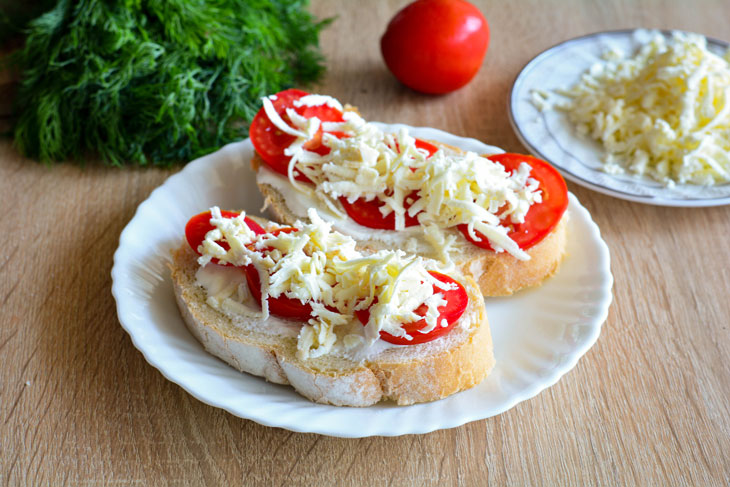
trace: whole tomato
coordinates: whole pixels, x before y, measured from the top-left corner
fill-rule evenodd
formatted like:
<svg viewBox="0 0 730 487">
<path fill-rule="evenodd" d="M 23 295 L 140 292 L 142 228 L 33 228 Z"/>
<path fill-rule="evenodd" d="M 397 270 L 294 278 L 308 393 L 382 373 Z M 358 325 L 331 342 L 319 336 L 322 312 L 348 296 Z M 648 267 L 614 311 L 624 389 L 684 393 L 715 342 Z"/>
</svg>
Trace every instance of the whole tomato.
<svg viewBox="0 0 730 487">
<path fill-rule="evenodd" d="M 486 19 L 475 6 L 465 0 L 417 0 L 399 11 L 390 22 L 381 40 L 381 51 L 388 68 L 401 82 L 413 89 L 424 93 L 441 94 L 456 90 L 469 82 L 478 71 L 487 49 L 489 38 L 489 29 Z"/>
</svg>

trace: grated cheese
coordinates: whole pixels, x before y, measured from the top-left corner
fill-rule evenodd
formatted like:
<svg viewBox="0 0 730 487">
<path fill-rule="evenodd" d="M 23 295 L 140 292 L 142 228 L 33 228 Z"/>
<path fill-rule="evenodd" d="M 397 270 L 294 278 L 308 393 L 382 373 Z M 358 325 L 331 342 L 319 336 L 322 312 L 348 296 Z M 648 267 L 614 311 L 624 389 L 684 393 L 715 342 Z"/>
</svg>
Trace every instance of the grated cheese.
<svg viewBox="0 0 730 487">
<path fill-rule="evenodd" d="M 522 223 L 532 204 L 541 202 L 541 192 L 535 179 L 529 177 L 531 167 L 525 162 L 511 175 L 500 165 L 472 152 L 461 153 L 440 149 L 429 158 L 428 151 L 416 147 L 416 140 L 404 127 L 396 133 L 385 133 L 352 111 L 343 113 L 344 122 L 322 122 L 322 130 L 344 132 L 348 137 L 338 138 L 325 132 L 321 142 L 331 150 L 325 157 L 303 148 L 314 135 L 313 128 L 321 126 L 316 116 L 307 120 L 290 107 L 286 112 L 291 122 L 291 126 L 275 113 L 270 102 L 264 97 L 263 103 L 270 120 L 277 128 L 297 138 L 284 152 L 291 157 L 288 169 L 289 182 L 296 189 L 316 198 L 336 215 L 346 217 L 337 200 L 343 196 L 350 202 L 363 198 L 368 201 L 377 200 L 384 204 L 379 208 L 384 217 L 394 213 L 395 230 L 404 230 L 406 216 L 416 216 L 424 231 L 426 239 L 434 246 L 443 262 L 449 262 L 456 238 L 452 235 L 447 237 L 444 230 L 464 224 L 468 226 L 470 238 L 479 241 L 478 232 L 485 236 L 496 253 L 506 251 L 522 261 L 530 258 L 508 235 L 509 230 L 497 213 L 509 223 Z M 295 180 L 296 173 L 302 173 L 314 183 L 315 191 Z M 419 198 L 414 201 L 410 195 L 415 191 Z"/>
<path fill-rule="evenodd" d="M 199 249 L 203 253 L 198 262 L 204 266 L 214 257 L 221 262 L 242 266 L 253 263 L 259 271 L 262 296 L 261 320 L 269 318 L 268 299 L 283 296 L 312 304 L 312 318 L 302 327 L 298 337 L 298 353 L 301 358 L 316 357 L 329 353 L 340 338 L 345 347 L 369 346 L 379 339 L 381 330 L 399 337 L 412 338 L 402 326 L 424 318 L 428 326 L 419 333 L 428 333 L 438 326 L 445 326 L 446 322 L 438 323 L 439 308 L 446 304 L 442 292 L 433 293 L 434 289 L 449 290 L 448 286 L 427 272 L 435 269 L 436 263 L 398 250 L 383 250 L 373 254 L 363 254 L 355 248 L 356 243 L 351 237 L 332 231 L 331 224 L 323 221 L 313 208 L 307 213 L 311 223 L 295 222 L 296 231 L 258 236 L 243 229 L 244 213 L 234 218 L 223 218 L 218 207 L 211 210 L 213 230 L 209 231 Z M 237 292 L 240 279 L 229 282 L 209 282 L 204 285 L 213 293 L 208 299 L 209 305 L 236 312 L 237 308 L 231 297 Z M 352 333 L 355 311 L 369 308 L 370 318 L 365 327 L 358 325 L 353 328 L 360 333 Z M 428 309 L 423 317 L 415 312 L 424 303 Z M 226 241 L 231 249 L 226 249 L 215 241 Z"/>
<path fill-rule="evenodd" d="M 675 32 L 669 40 L 659 32 L 654 32 L 649 40 L 631 57 L 615 50 L 605 53 L 603 62 L 593 65 L 575 86 L 559 93 L 570 98 L 568 103 L 554 105 L 567 112 L 570 121 L 576 125 L 579 132 L 587 134 L 602 143 L 608 153 L 602 170 L 610 174 L 628 173 L 648 176 L 670 187 L 677 183 L 684 183 L 707 186 L 730 182 L 730 66 L 727 52 L 724 58 L 709 51 L 704 36 Z M 544 106 L 545 96 L 534 92 L 533 101 L 539 108 Z"/>
</svg>

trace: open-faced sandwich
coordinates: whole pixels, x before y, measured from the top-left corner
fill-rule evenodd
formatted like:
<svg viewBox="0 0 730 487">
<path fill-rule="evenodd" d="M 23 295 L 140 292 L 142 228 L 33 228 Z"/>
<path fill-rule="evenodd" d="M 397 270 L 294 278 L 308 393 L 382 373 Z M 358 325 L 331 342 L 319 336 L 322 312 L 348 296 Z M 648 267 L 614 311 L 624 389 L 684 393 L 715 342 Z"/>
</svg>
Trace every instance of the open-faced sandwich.
<svg viewBox="0 0 730 487">
<path fill-rule="evenodd" d="M 444 273 L 441 263 L 398 250 L 360 251 L 354 239 L 332 230 L 332 224 L 322 220 L 314 209 L 309 209 L 307 222 L 297 221 L 285 226 L 243 214 L 214 209 L 192 217 L 185 228 L 186 240 L 174 253 L 171 267 L 176 299 L 187 327 L 207 350 L 241 371 L 261 376 L 274 383 L 289 384 L 310 400 L 335 405 L 366 406 L 388 399 L 402 405 L 436 400 L 476 385 L 484 379 L 494 365 L 491 338 L 482 296 L 475 281 L 456 273 Z"/>
<path fill-rule="evenodd" d="M 436 142 L 413 138 L 405 128 L 390 134 L 365 121 L 353 107 L 344 107 L 332 97 L 308 94 L 299 90 L 287 90 L 263 99 L 263 106 L 252 122 L 250 136 L 256 152 L 251 164 L 257 172 L 257 182 L 269 206 L 281 221 L 287 224 L 306 219 L 308 209 L 313 208 L 338 231 L 354 238 L 361 247 L 373 250 L 402 249 L 432 259 L 476 279 L 485 296 L 507 295 L 526 287 L 540 284 L 557 269 L 565 251 L 568 196 L 565 182 L 557 171 L 546 162 L 526 155 L 499 153 L 480 155 Z"/>
</svg>

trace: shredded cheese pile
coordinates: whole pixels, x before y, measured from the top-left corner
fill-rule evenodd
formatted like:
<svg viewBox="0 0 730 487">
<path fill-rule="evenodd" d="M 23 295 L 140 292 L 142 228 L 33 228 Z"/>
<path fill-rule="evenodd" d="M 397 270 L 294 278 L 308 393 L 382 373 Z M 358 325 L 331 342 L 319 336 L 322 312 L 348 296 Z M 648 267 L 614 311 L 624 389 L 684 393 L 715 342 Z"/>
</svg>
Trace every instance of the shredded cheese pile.
<svg viewBox="0 0 730 487">
<path fill-rule="evenodd" d="M 323 221 L 313 208 L 307 213 L 311 223 L 296 222 L 297 231 L 287 233 L 256 235 L 245 225 L 243 213 L 235 218 L 223 218 L 218 207 L 211 210 L 213 230 L 209 231 L 200 247 L 199 265 L 208 265 L 214 256 L 222 263 L 243 266 L 253 263 L 259 271 L 262 299 L 261 320 L 269 317 L 268 298 L 284 296 L 312 304 L 312 317 L 301 329 L 298 339 L 298 353 L 301 358 L 317 357 L 330 352 L 341 334 L 344 346 L 348 349 L 361 345 L 369 346 L 379 338 L 381 330 L 399 337 L 411 338 L 402 325 L 423 319 L 414 311 L 423 304 L 427 306 L 426 327 L 418 333 L 428 333 L 438 326 L 446 326 L 447 322 L 438 323 L 439 308 L 446 304 L 442 293 L 434 292 L 434 288 L 448 290 L 448 286 L 428 273 L 434 266 L 420 257 L 407 255 L 401 250 L 384 250 L 367 256 L 358 251 L 352 238 L 333 231 L 330 224 Z M 361 333 L 337 333 L 339 329 L 352 331 L 355 311 L 369 309 L 371 318 L 364 328 L 359 324 L 353 329 Z M 226 250 L 219 242 L 227 242 L 231 249 Z M 221 305 L 214 301 L 209 303 L 215 307 Z M 236 307 L 228 303 L 229 310 Z M 238 309 L 244 315 L 246 309 Z"/>
<path fill-rule="evenodd" d="M 711 185 L 730 182 L 730 66 L 727 52 L 724 58 L 709 51 L 704 36 L 675 32 L 669 40 L 656 31 L 649 42 L 643 45 L 632 58 L 611 50 L 604 56 L 605 62 L 596 64 L 569 90 L 559 92 L 571 98 L 568 103 L 556 106 L 566 111 L 570 120 L 577 125 L 578 130 L 601 142 L 608 153 L 603 170 L 613 174 L 629 173 L 648 176 L 670 187 L 677 183 Z"/>
<path fill-rule="evenodd" d="M 531 167 L 525 162 L 511 175 L 500 165 L 472 152 L 461 153 L 440 149 L 429 158 L 427 151 L 416 147 L 416 140 L 404 128 L 395 133 L 385 133 L 352 111 L 343 112 L 344 122 L 321 122 L 315 117 L 303 118 L 292 107 L 286 110 L 291 126 L 277 114 L 269 98 L 263 98 L 264 110 L 275 127 L 297 138 L 284 152 L 291 157 L 288 169 L 289 180 L 296 189 L 318 199 L 337 216 L 346 217 L 336 200 L 344 196 L 350 203 L 362 197 L 369 201 L 376 199 L 385 204 L 379 209 L 384 216 L 395 213 L 395 230 L 404 230 L 406 214 L 417 217 L 430 244 L 439 251 L 441 260 L 447 262 L 457 235 L 446 233 L 446 229 L 462 224 L 468 225 L 470 237 L 479 242 L 476 230 L 486 237 L 496 252 L 506 251 L 523 261 L 530 258 L 508 235 L 509 229 L 496 214 L 508 222 L 523 223 L 531 204 L 541 202 L 541 192 L 535 179 L 529 177 Z M 330 148 L 330 153 L 324 156 L 307 150 L 303 147 L 321 128 L 326 131 L 322 139 L 324 145 Z M 295 106 L 315 103 L 341 106 L 337 100 L 320 95 L 308 95 L 295 102 Z M 314 183 L 314 189 L 294 180 L 298 172 L 306 176 Z M 337 138 L 328 131 L 344 132 L 348 137 Z"/>
</svg>

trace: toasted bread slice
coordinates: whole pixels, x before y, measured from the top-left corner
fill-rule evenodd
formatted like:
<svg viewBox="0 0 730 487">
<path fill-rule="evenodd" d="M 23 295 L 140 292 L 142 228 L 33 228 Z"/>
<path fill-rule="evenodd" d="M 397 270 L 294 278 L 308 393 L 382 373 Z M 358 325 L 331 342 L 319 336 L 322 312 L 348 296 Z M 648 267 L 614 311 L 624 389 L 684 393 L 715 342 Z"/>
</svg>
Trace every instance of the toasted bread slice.
<svg viewBox="0 0 730 487">
<path fill-rule="evenodd" d="M 302 395 L 315 402 L 340 406 L 369 406 L 381 401 L 393 401 L 401 405 L 437 400 L 474 386 L 486 377 L 494 365 L 491 336 L 482 297 L 475 282 L 467 277 L 464 283 L 469 297 L 469 305 L 457 325 L 446 335 L 427 343 L 403 346 L 389 346 L 362 360 L 357 361 L 340 356 L 330 355 L 302 360 L 297 357 L 296 337 L 261 332 L 263 323 L 255 323 L 233 318 L 207 305 L 205 290 L 196 284 L 197 256 L 186 243 L 174 252 L 170 266 L 176 299 L 185 323 L 193 335 L 202 343 L 206 350 L 241 371 L 256 375 L 278 384 L 290 384 Z"/>
<path fill-rule="evenodd" d="M 466 241 L 458 230 L 450 230 L 462 243 L 454 261 L 460 272 L 476 280 L 484 296 L 506 296 L 525 288 L 540 285 L 546 279 L 555 273 L 564 255 L 567 241 L 567 221 L 569 216 L 567 211 L 554 230 L 540 242 L 527 251 L 530 260 L 522 261 L 506 252 L 498 253 L 480 248 Z M 255 154 L 251 162 L 253 170 L 258 173 L 257 182 L 266 203 L 278 220 L 285 224 L 292 224 L 297 220 L 306 220 L 307 206 L 298 201 L 289 201 L 285 195 L 270 182 L 278 180 L 279 185 L 288 184 L 288 179 L 267 168 L 259 155 Z M 408 246 L 407 240 L 411 237 L 395 231 L 373 230 L 366 227 L 360 227 L 357 236 L 347 229 L 360 226 L 353 222 L 348 222 L 348 228 L 341 227 L 335 219 L 333 227 L 342 233 L 351 235 L 361 247 L 373 250 L 400 248 L 405 250 Z M 430 140 L 434 144 L 444 146 L 451 150 L 459 149 Z M 435 255 L 419 251 L 425 257 L 436 259 Z M 317 201 L 310 199 L 305 204 L 317 205 Z M 378 237 L 385 233 L 390 234 L 387 239 Z M 327 215 L 325 210 L 321 209 L 320 214 Z"/>
</svg>

